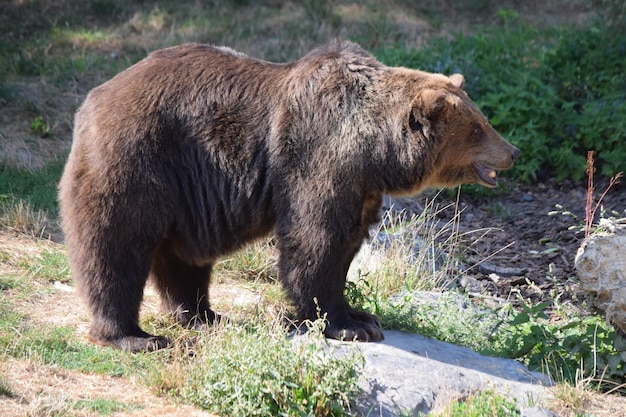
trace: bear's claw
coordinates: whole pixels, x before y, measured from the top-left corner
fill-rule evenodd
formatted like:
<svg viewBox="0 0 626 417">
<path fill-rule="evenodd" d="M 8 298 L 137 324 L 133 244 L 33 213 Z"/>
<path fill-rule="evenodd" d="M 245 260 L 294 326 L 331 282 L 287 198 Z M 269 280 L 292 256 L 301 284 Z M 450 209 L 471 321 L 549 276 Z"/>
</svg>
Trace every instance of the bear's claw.
<svg viewBox="0 0 626 417">
<path fill-rule="evenodd" d="M 168 338 L 161 336 L 154 336 L 148 335 L 146 336 L 126 336 L 117 338 L 97 339 L 90 337 L 90 341 L 99 345 L 115 347 L 119 349 L 134 352 L 150 352 L 165 348 L 169 346 L 170 342 Z"/>
<path fill-rule="evenodd" d="M 350 308 L 347 317 L 337 318 L 329 322 L 324 332 L 326 337 L 346 341 L 375 342 L 384 340 L 384 337 L 379 319 L 375 315 L 368 313 L 354 310 Z"/>
</svg>

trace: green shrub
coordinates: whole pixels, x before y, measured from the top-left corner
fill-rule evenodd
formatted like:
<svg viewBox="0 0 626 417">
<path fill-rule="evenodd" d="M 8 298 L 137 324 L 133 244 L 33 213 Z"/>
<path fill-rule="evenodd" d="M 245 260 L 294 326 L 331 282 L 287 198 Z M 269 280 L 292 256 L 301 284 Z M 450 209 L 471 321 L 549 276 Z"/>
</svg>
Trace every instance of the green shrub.
<svg viewBox="0 0 626 417">
<path fill-rule="evenodd" d="M 532 370 L 545 372 L 556 379 L 576 383 L 577 378 L 593 378 L 602 376 L 603 381 L 615 382 L 619 385 L 626 382 L 624 364 L 624 352 L 619 352 L 614 348 L 615 330 L 607 324 L 604 318 L 596 315 L 584 316 L 556 311 L 550 319 L 543 311 L 553 305 L 549 301 L 535 305 L 522 303 L 522 312 L 511 311 L 501 323 L 501 327 L 494 334 L 494 340 L 499 339 L 497 351 L 490 348 L 483 349 L 483 353 L 520 359 Z"/>
<path fill-rule="evenodd" d="M 163 390 L 187 403 L 195 404 L 219 415 L 240 416 L 340 416 L 348 414 L 350 401 L 358 391 L 358 371 L 362 364 L 362 357 L 348 354 L 341 358 L 334 357 L 321 332 L 322 319 L 312 324 L 308 334 L 300 340 L 293 341 L 285 337 L 284 329 L 279 322 L 246 326 L 226 324 L 211 335 L 203 336 L 194 348 L 194 357 L 187 354 L 175 354 L 173 361 L 165 371 L 156 371 L 159 375 L 151 375 L 152 385 L 161 386 Z"/>
<path fill-rule="evenodd" d="M 465 75 L 468 94 L 474 98 L 496 129 L 522 150 L 523 154 L 510 175 L 517 176 L 525 180 L 543 179 L 554 176 L 560 180 L 567 178 L 577 181 L 585 176 L 585 157 L 588 150 L 594 150 L 601 173 L 609 177 L 626 168 L 626 80 L 623 76 L 626 69 L 626 37 L 615 36 L 613 28 L 601 23 L 582 28 L 559 27 L 542 30 L 520 21 L 516 12 L 502 11 L 497 15 L 505 22 L 502 26 L 489 27 L 470 36 L 458 35 L 451 41 L 440 39 L 419 50 L 407 50 L 402 47 L 382 49 L 377 55 L 389 65 L 399 65 L 448 74 L 459 72 Z"/>
<path fill-rule="evenodd" d="M 602 379 L 601 388 L 626 383 L 626 353 L 616 350 L 616 332 L 602 317 L 597 315 L 585 315 L 578 311 L 565 311 L 565 307 L 556 300 L 533 305 L 520 300 L 521 309 L 515 309 L 509 304 L 495 311 L 484 308 L 476 308 L 469 299 L 463 302 L 463 295 L 447 292 L 440 295 L 437 302 L 429 302 L 420 295 L 417 300 L 409 291 L 402 297 L 383 297 L 359 281 L 348 286 L 348 296 L 355 306 L 377 313 L 384 328 L 405 331 L 470 348 L 482 354 L 517 359 L 534 371 L 544 372 L 557 381 L 564 381 L 574 384 L 581 378 Z M 548 309 L 552 310 L 550 317 L 544 312 Z"/>
</svg>

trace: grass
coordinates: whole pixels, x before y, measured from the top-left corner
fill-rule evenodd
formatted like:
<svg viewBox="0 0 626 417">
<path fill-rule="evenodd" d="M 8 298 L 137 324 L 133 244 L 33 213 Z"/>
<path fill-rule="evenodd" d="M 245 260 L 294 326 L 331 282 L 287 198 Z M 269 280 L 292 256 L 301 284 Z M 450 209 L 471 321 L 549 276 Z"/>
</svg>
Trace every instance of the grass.
<svg viewBox="0 0 626 417">
<path fill-rule="evenodd" d="M 0 358 L 16 358 L 76 371 L 119 377 L 139 376 L 145 384 L 155 391 L 220 414 L 270 416 L 282 414 L 342 416 L 350 407 L 350 401 L 357 392 L 358 371 L 361 365 L 360 357 L 345 355 L 341 359 L 335 358 L 321 332 L 322 321 L 311 323 L 308 334 L 297 341 L 290 341 L 281 318 L 268 322 L 258 321 L 246 324 L 223 324 L 207 332 L 197 332 L 176 326 L 177 335 L 174 349 L 148 354 L 133 354 L 109 348 L 103 348 L 77 341 L 74 328 L 44 325 L 14 311 L 9 302 L 4 302 L 0 314 Z M 120 403 L 102 400 L 76 403 L 80 408 L 97 407 L 100 413 L 112 408 L 119 409 Z M 162 321 L 145 327 L 171 336 L 173 322 Z"/>
<path fill-rule="evenodd" d="M 483 417 L 487 416 L 496 417 L 512 417 L 519 416 L 516 402 L 505 397 L 493 391 L 486 391 L 468 395 L 465 399 L 457 401 L 445 407 L 444 411 L 437 415 L 441 417 Z"/>
<path fill-rule="evenodd" d="M 8 275 L 0 277 L 0 359 L 14 358 L 75 371 L 126 378 L 134 377 L 155 392 L 214 412 L 235 415 L 248 414 L 252 408 L 260 415 L 274 415 L 280 411 L 313 415 L 322 412 L 340 416 L 350 408 L 350 400 L 356 393 L 356 379 L 360 365 L 358 356 L 338 361 L 330 355 L 317 323 L 306 342 L 293 344 L 286 336 L 283 314 L 269 316 L 266 309 L 284 302 L 280 299 L 265 300 L 260 309 L 257 305 L 235 306 L 230 303 L 232 322 L 217 326 L 208 332 L 198 332 L 181 328 L 164 315 L 147 313 L 143 317 L 142 326 L 151 333 L 164 334 L 175 340 L 174 349 L 150 354 L 132 354 L 86 344 L 78 340 L 75 327 L 45 324 L 23 312 L 24 302 L 35 300 L 45 292 L 57 291 L 48 286 L 53 282 L 66 280 L 66 273 L 47 275 L 46 268 L 55 271 L 66 265 L 64 251 L 45 246 L 39 248 L 38 254 L 25 256 L 18 264 L 22 272 L 20 276 Z M 525 311 L 508 310 L 496 312 L 474 308 L 469 300 L 451 293 L 441 294 L 436 304 L 415 304 L 409 291 L 397 283 L 385 289 L 392 281 L 385 277 L 378 283 L 373 275 L 368 281 L 372 292 L 361 294 L 361 306 L 369 309 L 375 304 L 367 304 L 373 296 L 385 327 L 411 331 L 499 356 L 516 356 L 536 369 L 545 366 L 554 378 L 569 386 L 584 375 L 591 375 L 581 394 L 594 398 L 591 392 L 613 380 L 621 362 L 602 362 L 612 357 L 610 332 L 600 318 L 581 318 L 563 310 L 560 321 L 552 322 L 543 313 L 545 305 L 528 305 Z M 280 287 L 264 273 L 272 263 L 272 241 L 247 248 L 228 261 L 228 268 L 217 269 L 217 281 L 222 280 L 229 285 L 261 285 L 260 291 Z M 605 367 L 603 384 L 593 371 Z M 74 400 L 65 398 L 57 407 L 68 407 Z M 589 363 L 590 353 L 596 360 L 591 368 L 579 368 Z M 485 399 L 477 398 L 469 401 L 481 403 Z M 243 271 L 239 277 L 234 276 L 236 269 Z"/>
<path fill-rule="evenodd" d="M 466 248 L 470 239 L 468 235 L 457 233 L 461 214 L 456 205 L 440 207 L 437 202 L 438 193 L 426 200 L 422 213 L 408 217 L 403 214 L 396 216 L 389 212 L 373 233 L 372 240 L 379 253 L 361 252 L 357 266 L 353 265 L 353 277 L 350 290 L 354 293 L 354 303 L 374 303 L 377 296 L 387 296 L 406 290 L 430 290 L 446 287 L 458 265 L 458 259 Z M 448 209 L 455 210 L 451 220 L 444 222 L 437 220 L 440 213 Z"/>
<path fill-rule="evenodd" d="M 8 398 L 14 397 L 15 394 L 13 392 L 9 385 L 5 380 L 5 379 L 4 375 L 0 375 L 0 397 L 10 397 Z"/>
<path fill-rule="evenodd" d="M 208 336 L 201 336 L 193 348 L 193 359 L 186 350 L 176 352 L 165 368 L 153 368 L 147 377 L 151 385 L 168 394 L 212 412 L 229 415 L 271 416 L 276 415 L 344 415 L 349 408 L 351 400 L 358 391 L 357 385 L 358 373 L 361 364 L 359 356 L 336 358 L 329 352 L 329 346 L 321 333 L 322 320 L 311 324 L 307 336 L 295 342 L 285 338 L 284 327 L 279 319 L 271 322 L 241 326 L 222 325 Z"/>
<path fill-rule="evenodd" d="M 71 279 L 68 261 L 65 253 L 56 247 L 44 249 L 36 255 L 27 260 L 23 261 L 24 271 L 32 277 L 45 280 L 52 283 L 56 282 L 65 283 L 70 283 Z"/>
<path fill-rule="evenodd" d="M 5 300 L 0 310 L 0 357 L 5 359 L 10 357 L 29 360 L 36 363 L 51 364 L 67 369 L 117 376 L 135 373 L 145 365 L 144 357 L 139 356 L 133 357 L 112 349 L 105 349 L 77 342 L 75 335 L 75 329 L 61 326 L 48 326 L 32 320 L 26 315 L 15 312 L 11 305 L 10 301 Z"/>
<path fill-rule="evenodd" d="M 285 327 L 286 320 L 282 314 L 269 318 L 263 310 L 253 305 L 243 306 L 243 313 L 232 306 L 231 322 L 203 331 L 184 329 L 166 316 L 145 312 L 141 326 L 153 333 L 166 334 L 175 341 L 173 349 L 150 353 L 133 354 L 85 343 L 76 333 L 76 327 L 45 322 L 27 309 L 41 304 L 37 300 L 56 300 L 55 295 L 76 298 L 73 294 L 62 295 L 51 283 L 68 282 L 65 253 L 54 246 L 39 247 L 36 255 L 23 255 L 18 263 L 12 258 L 6 261 L 20 266 L 20 274 L 0 276 L 0 362 L 13 359 L 82 373 L 137 380 L 156 393 L 224 415 L 328 415 L 339 416 L 346 415 L 357 392 L 358 371 L 362 365 L 360 356 L 345 355 L 337 359 L 322 335 L 322 321 L 311 323 L 308 334 L 292 341 Z M 32 405 L 40 413 L 65 413 L 89 411 L 103 415 L 117 411 L 133 411 L 136 407 L 111 399 L 84 399 L 69 391 L 63 396 Z M 250 249 L 233 258 L 242 262 L 242 268 L 249 264 Z M 45 313 L 45 321 L 64 313 L 60 302 L 59 309 Z M 263 253 L 253 253 L 254 260 L 268 256 Z M 244 274 L 239 280 L 243 283 L 251 277 Z M 224 275 L 229 276 L 234 272 L 224 269 Z M 268 281 L 265 286 L 278 286 Z"/>
<path fill-rule="evenodd" d="M 402 47 L 408 49 L 422 44 L 427 35 L 420 20 L 402 19 L 399 26 L 395 12 L 401 6 L 406 16 L 422 16 L 425 10 L 433 21 L 444 9 L 436 1 L 384 3 L 369 0 L 358 2 L 305 1 L 298 5 L 266 0 L 257 2 L 231 0 L 207 2 L 160 0 L 147 2 L 112 0 L 85 2 L 74 0 L 51 0 L 42 8 L 36 2 L 6 3 L 0 21 L 0 75 L 0 102 L 3 106 L 0 133 L 8 142 L 20 144 L 0 152 L 0 158 L 28 168 L 40 167 L 51 157 L 65 155 L 69 147 L 73 114 L 88 90 L 146 56 L 149 51 L 184 42 L 202 42 L 228 45 L 256 57 L 277 61 L 287 61 L 299 58 L 315 46 L 334 37 L 346 37 L 359 42 L 371 50 Z M 472 10 L 471 1 L 464 5 L 464 10 Z"/>
<path fill-rule="evenodd" d="M 0 165 L 0 196 L 3 200 L 14 201 L 18 204 L 30 205 L 33 210 L 43 210 L 48 212 L 54 214 L 58 211 L 57 204 L 57 185 L 61 175 L 66 160 L 60 158 L 52 161 L 38 169 L 32 170 L 12 167 L 11 165 L 5 164 Z"/>
<path fill-rule="evenodd" d="M 96 398 L 98 399 L 79 400 L 74 403 L 73 409 L 78 410 L 84 410 L 95 413 L 101 416 L 107 416 L 112 415 L 118 412 L 131 412 L 143 409 L 140 405 L 134 404 L 129 404 L 120 402 L 113 398 Z"/>
<path fill-rule="evenodd" d="M 0 196 L 0 226 L 8 230 L 14 231 L 34 237 L 42 237 L 48 223 L 48 216 L 46 211 L 36 210 L 29 202 L 9 196 Z"/>
<path fill-rule="evenodd" d="M 61 175 L 65 159 L 56 159 L 35 170 L 14 167 L 8 164 L 0 162 L 0 227 L 12 231 L 35 237 L 42 237 L 49 236 L 53 223 L 51 219 L 55 217 L 58 212 L 57 197 L 57 185 Z"/>
</svg>

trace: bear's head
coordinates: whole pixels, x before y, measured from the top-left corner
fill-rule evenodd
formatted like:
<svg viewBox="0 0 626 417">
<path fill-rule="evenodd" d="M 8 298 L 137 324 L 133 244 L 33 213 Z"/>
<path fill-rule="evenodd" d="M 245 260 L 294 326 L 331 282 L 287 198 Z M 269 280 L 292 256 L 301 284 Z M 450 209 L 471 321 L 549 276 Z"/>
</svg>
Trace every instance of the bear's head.
<svg viewBox="0 0 626 417">
<path fill-rule="evenodd" d="M 437 75 L 418 95 L 408 116 L 408 125 L 411 130 L 420 130 L 427 140 L 436 142 L 432 168 L 425 178 L 422 187 L 451 187 L 464 183 L 475 183 L 494 188 L 498 184 L 497 172 L 511 168 L 514 160 L 520 156 L 520 150 L 505 140 L 492 128 L 487 119 L 463 90 L 464 78 L 459 73 L 448 77 Z"/>
</svg>

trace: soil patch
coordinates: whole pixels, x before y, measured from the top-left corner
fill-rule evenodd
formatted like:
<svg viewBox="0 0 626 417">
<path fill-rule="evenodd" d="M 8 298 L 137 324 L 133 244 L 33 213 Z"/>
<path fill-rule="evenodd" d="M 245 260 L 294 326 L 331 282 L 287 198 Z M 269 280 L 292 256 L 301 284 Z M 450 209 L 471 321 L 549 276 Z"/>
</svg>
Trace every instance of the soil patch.
<svg viewBox="0 0 626 417">
<path fill-rule="evenodd" d="M 461 232 L 489 228 L 489 232 L 481 235 L 472 245 L 466 273 L 471 280 L 464 285 L 471 287 L 469 291 L 510 299 L 513 292 L 519 290 L 522 296 L 535 302 L 553 298 L 558 295 L 561 302 L 570 301 L 578 302 L 575 257 L 584 237 L 583 227 L 585 219 L 586 184 L 575 184 L 563 182 L 548 181 L 536 184 L 505 184 L 504 187 L 513 187 L 510 192 L 501 196 L 474 195 L 462 193 L 459 204 L 461 210 L 460 225 Z M 596 212 L 596 223 L 603 211 L 605 217 L 626 218 L 626 186 L 619 184 L 609 190 L 602 203 L 603 209 Z M 454 210 L 451 206 L 440 213 L 442 220 L 448 220 L 454 216 Z M 607 187 L 607 181 L 596 185 L 596 199 Z M 454 200 L 448 198 L 448 203 L 453 204 Z"/>
</svg>

